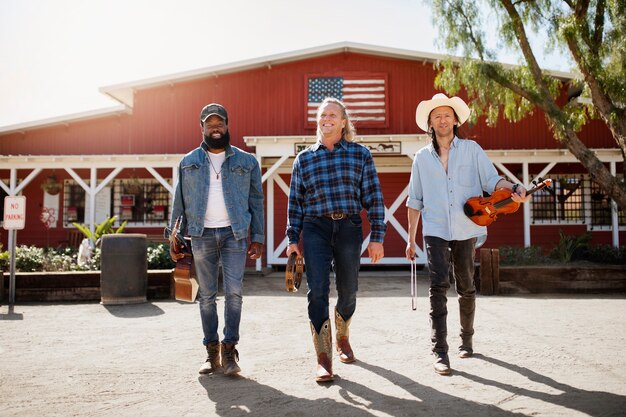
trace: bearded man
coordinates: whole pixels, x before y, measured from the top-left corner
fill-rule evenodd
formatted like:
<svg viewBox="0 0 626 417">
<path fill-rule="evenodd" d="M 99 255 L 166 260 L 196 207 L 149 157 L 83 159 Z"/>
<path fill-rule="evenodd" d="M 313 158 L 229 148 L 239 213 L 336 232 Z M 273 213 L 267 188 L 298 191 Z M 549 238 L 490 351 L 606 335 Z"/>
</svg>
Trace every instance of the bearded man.
<svg viewBox="0 0 626 417">
<path fill-rule="evenodd" d="M 238 344 L 242 304 L 243 278 L 247 252 L 251 259 L 258 259 L 262 255 L 264 238 L 264 216 L 262 184 L 260 166 L 254 156 L 230 144 L 227 111 L 221 104 L 211 103 L 203 108 L 200 115 L 200 123 L 203 139 L 200 146 L 183 157 L 178 167 L 178 176 L 169 227 L 166 231 L 166 237 L 178 218 L 182 216 L 180 229 L 182 235 L 190 236 L 195 268 L 199 283 L 199 303 L 204 345 L 207 351 L 207 359 L 199 370 L 200 375 L 224 371 L 227 376 L 240 373 L 238 350 L 234 347 Z M 222 269 L 225 302 L 223 337 L 220 344 L 216 299 L 220 264 Z M 174 261 L 185 256 L 170 247 L 170 255 Z"/>
</svg>

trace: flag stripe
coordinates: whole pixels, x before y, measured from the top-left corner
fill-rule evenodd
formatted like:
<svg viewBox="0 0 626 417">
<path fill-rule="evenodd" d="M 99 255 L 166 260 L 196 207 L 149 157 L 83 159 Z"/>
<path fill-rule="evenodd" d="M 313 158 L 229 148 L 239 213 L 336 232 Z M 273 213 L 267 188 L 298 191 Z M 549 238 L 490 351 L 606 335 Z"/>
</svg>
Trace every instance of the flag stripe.
<svg viewBox="0 0 626 417">
<path fill-rule="evenodd" d="M 308 98 L 306 107 L 307 121 L 316 123 L 316 112 L 321 102 L 328 97 L 334 97 L 344 102 L 351 117 L 355 121 L 361 121 L 372 122 L 378 125 L 383 125 L 387 122 L 386 93 L 386 79 L 382 76 L 369 75 L 364 77 L 360 76 L 315 77 L 307 78 Z"/>
<path fill-rule="evenodd" d="M 384 110 L 382 109 L 353 109 L 349 111 L 350 115 L 362 114 L 366 113 L 370 114 L 375 113 L 384 114 Z M 311 107 L 308 111 L 308 114 L 316 115 L 317 109 L 311 109 Z"/>
</svg>

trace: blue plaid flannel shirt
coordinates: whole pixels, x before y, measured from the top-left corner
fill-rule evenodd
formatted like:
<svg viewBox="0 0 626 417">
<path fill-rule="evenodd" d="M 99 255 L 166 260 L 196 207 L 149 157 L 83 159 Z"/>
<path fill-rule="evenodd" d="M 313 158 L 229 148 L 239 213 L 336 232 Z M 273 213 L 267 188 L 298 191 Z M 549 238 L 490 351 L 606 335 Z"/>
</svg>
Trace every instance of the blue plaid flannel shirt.
<svg viewBox="0 0 626 417">
<path fill-rule="evenodd" d="M 298 243 L 305 216 L 318 217 L 335 212 L 339 212 L 351 215 L 360 213 L 363 208 L 366 210 L 371 227 L 370 242 L 383 242 L 386 229 L 383 195 L 371 152 L 362 145 L 341 139 L 331 152 L 319 141 L 298 154 L 294 162 L 289 193 L 287 234 L 290 244 Z"/>
</svg>

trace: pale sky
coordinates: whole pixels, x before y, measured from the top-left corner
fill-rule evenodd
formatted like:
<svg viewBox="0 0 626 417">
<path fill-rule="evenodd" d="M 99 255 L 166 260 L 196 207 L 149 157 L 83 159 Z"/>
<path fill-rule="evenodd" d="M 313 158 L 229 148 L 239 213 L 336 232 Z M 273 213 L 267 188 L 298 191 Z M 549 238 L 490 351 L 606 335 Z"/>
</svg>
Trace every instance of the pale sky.
<svg viewBox="0 0 626 417">
<path fill-rule="evenodd" d="M 100 87 L 297 50 L 345 41 L 426 52 L 447 53 L 436 47 L 435 38 L 437 33 L 432 24 L 429 6 L 421 0 L 225 0 L 221 1 L 181 0 L 0 0 L 0 127 L 116 106 L 116 102 L 98 92 Z M 549 68 L 563 70 L 560 59 L 545 65 Z M 513 63 L 514 59 L 503 57 L 503 61 Z"/>
</svg>

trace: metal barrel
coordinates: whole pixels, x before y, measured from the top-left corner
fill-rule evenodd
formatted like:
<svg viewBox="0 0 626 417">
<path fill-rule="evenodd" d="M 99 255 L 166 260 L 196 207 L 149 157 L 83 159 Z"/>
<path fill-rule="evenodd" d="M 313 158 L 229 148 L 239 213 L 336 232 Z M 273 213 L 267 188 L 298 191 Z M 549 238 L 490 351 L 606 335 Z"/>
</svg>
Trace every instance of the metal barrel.
<svg viewBox="0 0 626 417">
<path fill-rule="evenodd" d="M 101 304 L 111 305 L 116 304 L 129 304 L 147 302 L 147 240 L 145 234 L 107 234 L 102 237 L 101 252 Z"/>
</svg>

